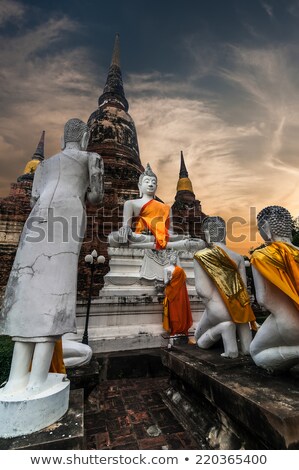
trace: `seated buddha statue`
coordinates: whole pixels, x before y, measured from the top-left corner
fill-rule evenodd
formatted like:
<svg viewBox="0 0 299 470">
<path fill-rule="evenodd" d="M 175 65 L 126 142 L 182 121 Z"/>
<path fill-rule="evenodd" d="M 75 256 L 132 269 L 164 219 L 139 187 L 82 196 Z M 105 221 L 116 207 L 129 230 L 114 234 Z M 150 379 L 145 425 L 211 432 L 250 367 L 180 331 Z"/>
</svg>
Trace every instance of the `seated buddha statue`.
<svg viewBox="0 0 299 470">
<path fill-rule="evenodd" d="M 259 304 L 268 310 L 270 314 L 259 329 L 251 344 L 250 352 L 255 364 L 271 372 L 287 370 L 299 363 L 299 249 L 291 243 L 292 231 L 292 219 L 290 214 L 285 208 L 278 206 L 270 206 L 263 209 L 257 216 L 257 221 L 259 232 L 267 244 L 264 248 L 254 251 L 251 260 L 257 300 Z"/>
<path fill-rule="evenodd" d="M 199 251 L 194 256 L 195 289 L 205 305 L 205 310 L 196 328 L 195 337 L 198 346 L 203 349 L 207 349 L 222 338 L 224 350 L 221 356 L 231 358 L 238 357 L 239 351 L 237 339 L 239 338 L 241 353 L 248 356 L 252 335 L 251 328 L 255 328 L 255 317 L 250 305 L 250 300 L 246 288 L 246 280 L 245 263 L 242 256 L 227 248 L 225 241 L 226 237 L 226 223 L 221 217 L 207 217 L 204 221 L 202 227 L 209 247 Z"/>
<path fill-rule="evenodd" d="M 170 206 L 154 198 L 157 188 L 157 177 L 148 163 L 145 170 L 140 176 L 138 185 L 140 194 L 140 198 L 126 201 L 124 205 L 123 214 L 123 225 L 117 232 L 113 232 L 109 235 L 108 239 L 110 246 L 115 247 L 127 246 L 134 248 L 162 250 L 166 249 L 185 250 L 195 251 L 204 247 L 205 243 L 199 239 L 183 239 L 173 232 L 171 211 Z"/>
</svg>

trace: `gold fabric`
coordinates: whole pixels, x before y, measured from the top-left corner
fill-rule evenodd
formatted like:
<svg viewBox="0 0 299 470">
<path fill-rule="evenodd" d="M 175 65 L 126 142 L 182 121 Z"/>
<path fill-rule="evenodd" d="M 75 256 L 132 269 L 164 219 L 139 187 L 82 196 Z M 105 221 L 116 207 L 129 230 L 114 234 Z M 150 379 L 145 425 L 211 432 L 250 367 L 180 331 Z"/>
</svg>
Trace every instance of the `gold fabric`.
<svg viewBox="0 0 299 470">
<path fill-rule="evenodd" d="M 22 174 L 29 174 L 34 173 L 37 167 L 40 163 L 40 161 L 36 159 L 34 159 L 27 163 L 27 164 L 24 170 L 24 173 Z"/>
<path fill-rule="evenodd" d="M 235 263 L 227 254 L 224 250 L 217 246 L 212 247 L 214 248 L 207 248 L 199 251 L 193 256 L 203 268 L 215 284 L 229 312 L 232 319 L 235 323 L 244 323 L 251 322 L 252 328 L 255 328 L 255 316 L 250 305 L 250 299 L 248 293 Z"/>
<path fill-rule="evenodd" d="M 180 178 L 177 185 L 177 191 L 189 191 L 193 193 L 193 189 L 192 184 L 189 178 Z"/>
<path fill-rule="evenodd" d="M 264 248 L 256 251 L 252 254 L 251 261 L 252 265 L 268 280 L 292 299 L 297 309 L 299 310 L 299 250 L 296 248 L 286 243 L 280 242 L 274 242 Z"/>
</svg>

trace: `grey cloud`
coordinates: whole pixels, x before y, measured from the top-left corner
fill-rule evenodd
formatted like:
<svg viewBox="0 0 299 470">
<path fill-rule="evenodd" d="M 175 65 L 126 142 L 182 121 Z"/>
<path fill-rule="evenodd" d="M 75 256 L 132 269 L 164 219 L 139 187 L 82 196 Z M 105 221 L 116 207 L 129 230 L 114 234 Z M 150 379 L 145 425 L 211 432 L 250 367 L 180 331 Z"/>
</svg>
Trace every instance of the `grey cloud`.
<svg viewBox="0 0 299 470">
<path fill-rule="evenodd" d="M 59 51 L 51 53 L 50 44 L 57 43 L 63 43 L 63 39 L 77 28 L 77 24 L 65 17 L 57 20 L 51 19 L 46 23 L 18 37 L 7 38 L 0 52 L 0 60 L 2 67 L 0 78 L 0 99 L 1 107 L 0 126 L 1 130 L 0 141 L 1 162 L 3 165 L 1 185 L 1 195 L 6 195 L 11 181 L 15 181 L 16 177 L 20 175 L 26 163 L 34 152 L 42 130 L 46 129 L 46 154 L 51 155 L 57 152 L 64 124 L 70 117 L 78 117 L 87 120 L 90 114 L 96 106 L 96 100 L 99 93 L 95 79 L 94 66 L 90 61 L 86 50 L 82 48 L 75 48 L 70 51 L 61 47 Z M 12 170 L 15 175 L 12 179 Z M 40 51 L 45 51 L 41 56 Z"/>
<path fill-rule="evenodd" d="M 10 21 L 11 22 L 15 22 L 21 19 L 25 13 L 25 9 L 24 5 L 16 1 L 12 0 L 1 0 L 0 7 L 0 26 Z"/>
</svg>

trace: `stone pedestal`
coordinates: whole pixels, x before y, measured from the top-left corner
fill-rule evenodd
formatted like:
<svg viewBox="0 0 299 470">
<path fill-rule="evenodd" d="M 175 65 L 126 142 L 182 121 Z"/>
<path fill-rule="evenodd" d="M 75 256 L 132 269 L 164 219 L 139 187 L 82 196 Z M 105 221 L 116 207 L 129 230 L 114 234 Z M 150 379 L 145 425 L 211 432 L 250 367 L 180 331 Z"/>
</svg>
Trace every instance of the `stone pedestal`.
<svg viewBox="0 0 299 470">
<path fill-rule="evenodd" d="M 89 324 L 89 343 L 94 353 L 162 347 L 167 345 L 168 339 L 162 337 L 165 333 L 162 327 L 162 323 L 164 291 L 161 273 L 163 273 L 163 255 L 157 267 L 157 275 L 155 280 L 152 270 L 148 271 L 150 279 L 144 277 L 144 262 L 145 250 L 124 248 L 108 248 L 110 272 L 105 276 L 105 284 L 98 299 L 94 299 L 91 304 Z M 180 264 L 186 272 L 187 278 L 187 287 L 189 295 L 194 323 L 191 332 L 195 329 L 204 309 L 203 305 L 195 292 L 192 254 L 185 252 L 180 255 Z M 77 302 L 77 324 L 78 330 L 77 339 L 82 338 L 84 329 L 87 305 L 83 302 Z"/>
<path fill-rule="evenodd" d="M 68 450 L 85 449 L 84 432 L 84 396 L 83 389 L 77 390 L 71 390 L 68 410 L 64 416 L 53 424 L 41 430 L 28 435 L 24 435 L 13 438 L 0 438 L 0 450 Z"/>
<path fill-rule="evenodd" d="M 0 420 L 1 424 L 0 433 L 0 437 L 9 438 L 33 433 L 42 429 L 54 423 L 62 417 L 68 409 L 70 384 L 64 374 L 58 374 L 50 373 L 44 386 L 44 390 L 39 393 L 29 396 L 25 393 L 13 394 L 0 393 Z"/>
<path fill-rule="evenodd" d="M 108 251 L 110 272 L 105 276 L 105 283 L 103 288 L 100 293 L 100 297 L 111 296 L 125 297 L 129 296 L 150 295 L 158 294 L 156 286 L 163 282 L 163 273 L 164 267 L 168 264 L 169 250 L 157 252 L 151 250 L 109 247 Z M 178 265 L 185 270 L 187 278 L 187 287 L 189 295 L 196 296 L 194 277 L 193 260 L 193 255 L 186 251 L 179 254 Z"/>
</svg>

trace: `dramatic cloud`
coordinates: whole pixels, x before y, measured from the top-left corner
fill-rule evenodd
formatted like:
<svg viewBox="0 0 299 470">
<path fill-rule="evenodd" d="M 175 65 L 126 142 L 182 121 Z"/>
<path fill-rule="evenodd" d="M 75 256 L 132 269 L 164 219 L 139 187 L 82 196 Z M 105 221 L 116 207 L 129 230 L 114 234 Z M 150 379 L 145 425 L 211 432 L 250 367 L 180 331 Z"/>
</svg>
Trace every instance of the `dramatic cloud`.
<svg viewBox="0 0 299 470">
<path fill-rule="evenodd" d="M 0 126 L 1 130 L 0 141 L 1 162 L 4 169 L 1 173 L 1 195 L 7 194 L 9 180 L 14 182 L 34 152 L 42 130 L 46 129 L 46 154 L 51 155 L 58 150 L 64 123 L 71 117 L 79 117 L 86 120 L 96 106 L 96 101 L 99 91 L 94 80 L 95 74 L 87 53 L 83 48 L 63 49 L 55 49 L 50 54 L 50 46 L 58 45 L 66 35 L 70 35 L 79 25 L 65 17 L 56 20 L 52 19 L 36 28 L 28 31 L 24 34 L 4 41 L 0 53 L 1 70 L 0 79 L 0 99 L 1 107 Z"/>
<path fill-rule="evenodd" d="M 255 213 L 267 205 L 278 204 L 286 206 L 295 217 L 299 214 L 298 157 L 299 113 L 298 48 L 295 41 L 263 42 L 263 31 L 246 17 L 247 23 L 244 27 L 250 36 L 248 44 L 220 40 L 210 35 L 210 27 L 178 35 L 176 47 L 184 61 L 184 66 L 169 67 L 170 72 L 134 66 L 134 74 L 123 67 L 125 89 L 137 130 L 142 162 L 150 162 L 159 179 L 159 196 L 169 203 L 173 203 L 179 173 L 180 151 L 184 152 L 185 159 L 196 197 L 201 200 L 204 212 L 235 220 L 234 232 L 238 235 L 246 232 L 247 240 L 238 251 L 244 251 L 256 243 L 248 238 L 249 229 L 255 227 Z M 105 82 L 108 63 L 100 64 L 91 59 L 91 48 L 75 45 L 83 43 L 87 33 L 83 25 L 68 15 L 53 13 L 47 15 L 47 21 L 28 27 L 26 22 L 30 15 L 29 7 L 15 1 L 1 1 L 0 6 L 1 62 L 0 85 L 0 152 L 1 158 L 0 195 L 7 196 L 10 182 L 15 181 L 34 151 L 42 130 L 46 129 L 46 156 L 58 152 L 60 136 L 67 118 L 76 117 L 86 120 L 97 105 L 97 99 Z M 259 7 L 265 22 L 273 28 L 277 23 L 277 15 L 270 2 L 262 1 Z M 289 18 L 296 18 L 299 2 L 288 3 Z M 13 22 L 16 30 L 14 34 L 7 34 L 6 25 Z M 16 26 L 19 21 L 23 22 L 20 28 Z"/>
<path fill-rule="evenodd" d="M 1 26 L 7 22 L 15 22 L 19 20 L 23 17 L 25 11 L 25 7 L 20 3 L 13 0 L 1 0 L 0 7 L 0 26 Z"/>
</svg>

